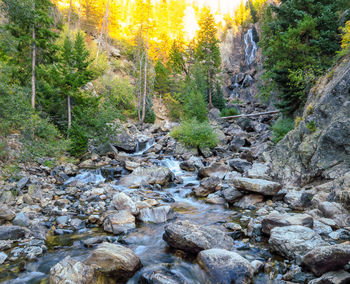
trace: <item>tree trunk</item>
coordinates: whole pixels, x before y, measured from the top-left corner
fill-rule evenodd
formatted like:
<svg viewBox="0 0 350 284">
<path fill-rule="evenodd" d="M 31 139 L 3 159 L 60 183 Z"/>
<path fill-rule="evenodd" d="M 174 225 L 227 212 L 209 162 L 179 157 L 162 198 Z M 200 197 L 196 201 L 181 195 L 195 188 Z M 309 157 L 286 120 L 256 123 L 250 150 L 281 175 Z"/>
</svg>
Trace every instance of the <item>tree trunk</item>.
<svg viewBox="0 0 350 284">
<path fill-rule="evenodd" d="M 71 128 L 72 121 L 71 112 L 71 97 L 69 94 L 67 97 L 67 101 L 68 117 L 68 130 L 72 129 Z"/>
<path fill-rule="evenodd" d="M 147 27 L 146 43 L 145 48 L 145 56 L 144 75 L 144 89 L 143 98 L 142 113 L 141 124 L 145 123 L 144 122 L 146 111 L 146 105 L 147 87 L 147 79 L 148 55 L 148 45 L 149 29 L 149 25 L 150 7 L 150 1 L 148 1 L 148 8 Z"/>
<path fill-rule="evenodd" d="M 36 50 L 36 42 L 35 44 L 36 37 L 36 33 L 35 26 L 33 26 L 32 37 L 33 42 L 32 47 L 32 93 L 31 102 L 33 109 L 35 109 L 36 97 L 36 76 L 35 72 L 36 70 L 36 55 L 37 57 Z"/>
<path fill-rule="evenodd" d="M 212 91 L 211 84 L 210 71 L 208 71 L 208 93 L 209 105 L 209 109 L 212 109 L 213 108 L 212 99 Z"/>
</svg>

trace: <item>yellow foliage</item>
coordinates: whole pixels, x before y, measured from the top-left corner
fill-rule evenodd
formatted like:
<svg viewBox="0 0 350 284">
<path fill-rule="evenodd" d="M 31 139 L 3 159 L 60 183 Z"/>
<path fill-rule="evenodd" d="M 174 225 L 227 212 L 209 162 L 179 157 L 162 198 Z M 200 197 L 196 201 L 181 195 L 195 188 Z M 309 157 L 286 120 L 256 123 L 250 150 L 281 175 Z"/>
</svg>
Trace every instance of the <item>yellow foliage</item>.
<svg viewBox="0 0 350 284">
<path fill-rule="evenodd" d="M 341 45 L 342 49 L 346 52 L 350 51 L 350 21 L 348 21 L 343 29 L 342 28 L 343 34 L 342 43 Z"/>
</svg>

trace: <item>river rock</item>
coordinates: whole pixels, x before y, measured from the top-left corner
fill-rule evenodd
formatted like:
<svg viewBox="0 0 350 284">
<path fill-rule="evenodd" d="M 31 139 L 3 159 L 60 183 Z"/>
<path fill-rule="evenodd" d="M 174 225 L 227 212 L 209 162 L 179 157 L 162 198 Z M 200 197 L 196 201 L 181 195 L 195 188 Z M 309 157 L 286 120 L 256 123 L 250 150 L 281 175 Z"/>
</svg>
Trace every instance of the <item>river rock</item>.
<svg viewBox="0 0 350 284">
<path fill-rule="evenodd" d="M 233 160 L 229 160 L 228 163 L 235 171 L 242 173 L 246 172 L 246 171 L 252 167 L 252 163 L 248 162 L 247 160 L 239 159 L 231 159 Z"/>
<path fill-rule="evenodd" d="M 247 172 L 247 176 L 248 178 L 257 179 L 269 180 L 271 179 L 268 174 L 268 167 L 266 164 L 258 163 L 254 163 L 250 169 L 249 168 Z"/>
<path fill-rule="evenodd" d="M 270 181 L 258 179 L 251 179 L 242 177 L 238 177 L 232 180 L 236 188 L 248 191 L 259 193 L 265 195 L 271 196 L 272 195 L 276 195 L 281 188 L 281 185 L 278 183 Z"/>
<path fill-rule="evenodd" d="M 341 271 L 334 271 L 326 273 L 321 277 L 317 279 L 315 279 L 309 282 L 309 284 L 345 284 L 350 283 L 350 273 L 347 272 L 343 270 L 339 270 Z"/>
<path fill-rule="evenodd" d="M 303 259 L 303 264 L 306 268 L 310 270 L 317 276 L 319 276 L 327 272 L 332 271 L 343 269 L 345 265 L 349 264 L 350 258 L 350 245 L 341 244 L 337 245 L 319 247 L 315 248 L 307 253 Z"/>
<path fill-rule="evenodd" d="M 119 211 L 125 210 L 129 212 L 134 215 L 137 215 L 139 212 L 138 208 L 137 208 L 135 203 L 133 201 L 129 196 L 122 192 L 118 193 L 116 193 L 113 197 L 113 201 L 112 201 L 115 208 Z"/>
<path fill-rule="evenodd" d="M 97 282 L 94 276 L 94 269 L 80 262 L 73 259 L 69 256 L 65 258 L 50 269 L 50 284 L 65 284 L 69 283 L 80 284 L 92 284 Z"/>
<path fill-rule="evenodd" d="M 220 178 L 216 177 L 211 177 L 205 178 L 200 182 L 200 186 L 196 188 L 194 188 L 194 192 L 196 196 L 201 197 L 205 197 L 209 195 L 209 194 L 217 191 L 220 190 L 221 186 L 221 182 Z"/>
<path fill-rule="evenodd" d="M 171 170 L 166 167 L 153 167 L 145 168 L 139 167 L 132 172 L 132 174 L 125 176 L 120 179 L 120 185 L 130 188 L 139 188 L 142 184 L 159 185 L 163 186 L 167 184 L 174 180 L 174 175 Z"/>
<path fill-rule="evenodd" d="M 264 196 L 259 194 L 251 194 L 243 196 L 238 202 L 234 203 L 234 206 L 244 209 L 248 209 L 255 205 L 255 204 L 263 202 L 264 198 Z"/>
<path fill-rule="evenodd" d="M 173 217 L 174 213 L 171 207 L 169 206 L 158 206 L 160 207 L 148 208 L 144 208 L 140 210 L 140 213 L 137 219 L 143 222 L 160 223 L 163 223 L 167 221 Z"/>
<path fill-rule="evenodd" d="M 276 227 L 271 230 L 271 235 L 269 241 L 270 247 L 272 250 L 289 259 L 294 259 L 300 256 L 303 256 L 314 248 L 326 245 L 327 243 L 322 240 L 322 238 L 311 229 L 307 227 L 295 225 L 294 226 Z"/>
<path fill-rule="evenodd" d="M 143 272 L 140 278 L 138 283 L 141 284 L 186 284 L 188 283 L 184 277 L 183 275 L 182 275 L 178 272 L 174 270 L 169 269 L 164 266 L 157 265 L 152 267 L 147 267 L 146 271 Z"/>
<path fill-rule="evenodd" d="M 17 226 L 0 226 L 0 240 L 16 240 L 24 237 L 26 232 L 24 228 Z"/>
<path fill-rule="evenodd" d="M 132 153 L 135 151 L 137 144 L 136 139 L 129 134 L 125 131 L 121 132 L 123 133 L 118 134 L 115 138 L 115 142 L 111 143 L 119 150 L 120 150 L 124 151 L 128 153 Z"/>
<path fill-rule="evenodd" d="M 235 187 L 231 186 L 222 191 L 223 195 L 223 196 L 227 202 L 232 203 L 233 203 L 237 200 L 243 196 L 243 194 L 238 190 Z"/>
<path fill-rule="evenodd" d="M 310 207 L 312 203 L 313 193 L 302 190 L 290 190 L 288 189 L 286 194 L 283 199 L 285 203 L 289 204 L 289 207 L 295 210 L 303 210 L 306 208 Z"/>
<path fill-rule="evenodd" d="M 228 166 L 224 164 L 218 163 L 214 163 L 207 167 L 205 167 L 200 169 L 198 173 L 198 177 L 202 179 L 202 178 L 211 177 L 217 177 L 221 179 L 223 179 L 227 173 L 229 173 L 231 170 L 232 169 Z"/>
<path fill-rule="evenodd" d="M 207 196 L 206 203 L 213 204 L 222 205 L 227 204 L 226 200 L 223 198 L 220 192 L 218 192 L 210 194 Z"/>
<path fill-rule="evenodd" d="M 117 213 L 111 214 L 107 216 L 104 222 L 104 230 L 108 232 L 110 232 L 114 234 L 121 234 L 126 233 L 130 230 L 136 228 L 135 222 L 135 218 L 132 214 L 127 211 L 124 210 Z"/>
<path fill-rule="evenodd" d="M 249 261 L 244 258 L 238 254 L 234 252 L 221 249 L 210 249 L 208 250 L 204 250 L 199 253 L 197 259 L 199 264 L 203 270 L 207 272 L 211 280 L 211 283 L 229 284 L 233 283 L 238 284 L 246 284 L 251 283 L 253 275 L 253 269 Z"/>
<path fill-rule="evenodd" d="M 193 172 L 203 167 L 205 167 L 204 166 L 200 158 L 192 156 L 192 157 L 187 160 L 180 163 L 180 168 L 186 171 L 190 171 Z"/>
<path fill-rule="evenodd" d="M 0 204 L 0 224 L 2 224 L 7 221 L 10 221 L 14 219 L 16 215 L 14 211 L 11 207 L 10 207 L 5 204 Z"/>
<path fill-rule="evenodd" d="M 129 279 L 140 269 L 142 265 L 140 260 L 138 256 L 130 249 L 120 245 L 104 242 L 98 246 L 96 250 L 94 250 L 88 258 L 85 263 L 95 268 L 96 273 L 100 276 L 105 277 L 112 279 L 117 283 L 121 283 L 125 282 Z"/>
<path fill-rule="evenodd" d="M 8 258 L 7 254 L 3 253 L 5 252 L 0 252 L 0 264 L 3 264 L 6 260 Z"/>
<path fill-rule="evenodd" d="M 22 212 L 19 212 L 16 216 L 12 223 L 17 226 L 28 227 L 30 225 L 30 221 L 28 217 Z"/>
<path fill-rule="evenodd" d="M 193 253 L 197 253 L 202 250 L 216 248 L 231 249 L 233 242 L 231 237 L 230 237 L 224 232 L 217 228 L 213 226 L 201 226 L 193 224 L 188 221 L 177 221 L 177 222 L 170 224 L 165 227 L 165 232 L 162 238 L 167 242 L 169 246 L 188 252 Z"/>
<path fill-rule="evenodd" d="M 272 212 L 262 220 L 262 230 L 265 234 L 269 235 L 271 230 L 276 227 L 281 227 L 285 226 L 298 225 L 313 228 L 313 218 L 310 216 L 306 214 L 280 214 L 276 212 Z"/>
</svg>

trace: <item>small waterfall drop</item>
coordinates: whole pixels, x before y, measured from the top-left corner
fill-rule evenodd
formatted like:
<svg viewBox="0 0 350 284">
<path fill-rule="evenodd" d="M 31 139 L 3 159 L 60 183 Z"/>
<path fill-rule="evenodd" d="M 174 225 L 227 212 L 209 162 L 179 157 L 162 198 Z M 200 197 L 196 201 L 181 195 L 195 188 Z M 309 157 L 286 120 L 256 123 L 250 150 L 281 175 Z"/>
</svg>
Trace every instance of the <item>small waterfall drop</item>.
<svg viewBox="0 0 350 284">
<path fill-rule="evenodd" d="M 245 35 L 244 34 L 245 50 L 245 58 L 246 66 L 249 68 L 252 63 L 254 62 L 256 55 L 256 54 L 258 47 L 255 41 L 254 40 L 253 33 L 253 29 L 249 29 Z"/>
</svg>

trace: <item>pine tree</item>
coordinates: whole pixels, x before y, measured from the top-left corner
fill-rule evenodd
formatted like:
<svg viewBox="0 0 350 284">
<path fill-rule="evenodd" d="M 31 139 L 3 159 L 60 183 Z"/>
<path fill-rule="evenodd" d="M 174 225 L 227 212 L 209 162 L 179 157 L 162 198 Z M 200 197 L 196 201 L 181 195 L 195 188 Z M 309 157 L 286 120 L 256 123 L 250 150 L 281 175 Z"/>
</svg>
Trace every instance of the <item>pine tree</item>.
<svg viewBox="0 0 350 284">
<path fill-rule="evenodd" d="M 197 35 L 197 43 L 195 47 L 195 51 L 194 58 L 195 56 L 196 67 L 199 72 L 198 76 L 204 78 L 205 86 L 202 86 L 207 97 L 208 98 L 209 108 L 213 108 L 213 97 L 218 92 L 214 92 L 216 88 L 218 79 L 218 75 L 221 71 L 221 59 L 219 46 L 219 42 L 217 38 L 217 29 L 215 25 L 215 20 L 209 8 L 203 8 L 201 16 L 198 22 L 200 28 Z"/>
</svg>

